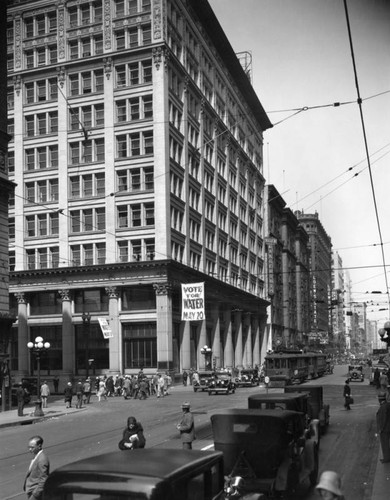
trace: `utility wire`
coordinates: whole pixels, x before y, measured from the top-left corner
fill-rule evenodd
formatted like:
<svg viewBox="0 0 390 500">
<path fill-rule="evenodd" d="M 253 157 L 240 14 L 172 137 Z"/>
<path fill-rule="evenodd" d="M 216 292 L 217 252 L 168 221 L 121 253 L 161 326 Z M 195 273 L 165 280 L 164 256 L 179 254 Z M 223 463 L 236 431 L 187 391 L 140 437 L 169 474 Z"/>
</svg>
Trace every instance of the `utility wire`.
<svg viewBox="0 0 390 500">
<path fill-rule="evenodd" d="M 361 122 L 367 161 L 370 178 L 371 188 L 375 210 L 375 212 L 381 248 L 383 267 L 387 294 L 388 298 L 389 308 L 390 310 L 390 299 L 385 257 L 383 245 L 383 240 L 376 199 L 369 153 L 362 106 L 362 100 L 360 94 L 359 84 L 356 65 L 349 17 L 347 4 L 347 0 L 344 0 L 344 3 L 346 18 L 348 33 L 355 80 L 355 84 L 358 98 L 357 101 L 359 108 Z"/>
</svg>

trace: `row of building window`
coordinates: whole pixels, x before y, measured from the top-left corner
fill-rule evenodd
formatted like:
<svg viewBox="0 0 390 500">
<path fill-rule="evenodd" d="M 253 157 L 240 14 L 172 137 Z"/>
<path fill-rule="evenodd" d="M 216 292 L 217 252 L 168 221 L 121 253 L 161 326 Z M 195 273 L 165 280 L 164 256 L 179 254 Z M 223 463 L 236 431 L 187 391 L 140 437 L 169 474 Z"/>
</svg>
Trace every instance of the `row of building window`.
<svg viewBox="0 0 390 500">
<path fill-rule="evenodd" d="M 153 238 L 136 238 L 138 239 L 118 241 L 117 252 L 117 262 L 128 262 L 151 261 L 155 259 L 155 243 Z M 67 265 L 76 266 L 106 264 L 106 247 L 105 243 L 89 243 L 85 244 L 70 245 L 70 261 L 66 261 Z M 32 248 L 26 249 L 26 265 L 28 270 L 54 268 L 58 268 L 60 263 L 59 246 L 46 246 L 41 248 Z M 58 232 L 58 217 L 57 224 L 51 218 L 46 220 L 36 218 L 28 221 L 28 230 L 32 234 L 40 231 L 42 236 L 46 236 L 45 232 L 49 233 L 50 230 Z M 10 251 L 10 269 L 12 272 L 15 268 L 15 253 Z"/>
</svg>

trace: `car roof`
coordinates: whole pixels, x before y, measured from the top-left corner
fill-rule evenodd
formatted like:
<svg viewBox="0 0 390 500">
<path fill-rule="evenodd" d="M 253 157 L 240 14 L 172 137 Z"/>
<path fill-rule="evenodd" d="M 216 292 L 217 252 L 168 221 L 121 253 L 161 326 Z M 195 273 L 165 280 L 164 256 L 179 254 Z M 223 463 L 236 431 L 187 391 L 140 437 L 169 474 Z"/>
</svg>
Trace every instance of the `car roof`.
<svg viewBox="0 0 390 500">
<path fill-rule="evenodd" d="M 293 419 L 302 419 L 302 413 L 290 410 L 282 410 L 278 411 L 265 409 L 266 410 L 252 409 L 243 409 L 235 408 L 233 409 L 228 409 L 218 410 L 211 415 L 211 419 L 218 416 L 225 417 L 246 417 L 256 419 L 275 420 L 282 422 L 287 422 Z"/>
<path fill-rule="evenodd" d="M 70 475 L 76 473 L 78 477 L 84 474 L 87 478 L 92 474 L 98 474 L 104 476 L 113 476 L 127 478 L 135 476 L 140 478 L 144 478 L 151 482 L 156 479 L 155 484 L 161 480 L 172 479 L 190 473 L 197 469 L 208 465 L 212 465 L 221 459 L 222 453 L 214 451 L 186 450 L 174 450 L 156 449 L 136 449 L 129 452 L 117 451 L 91 457 L 68 464 L 56 469 L 50 476 L 52 482 L 54 477 Z"/>
<path fill-rule="evenodd" d="M 265 394 L 261 393 L 252 395 L 247 398 L 250 400 L 273 401 L 277 402 L 282 401 L 287 401 L 299 399 L 307 399 L 309 396 L 309 394 L 305 392 L 291 392 L 287 393 L 279 393 L 269 394 L 271 393 Z"/>
</svg>

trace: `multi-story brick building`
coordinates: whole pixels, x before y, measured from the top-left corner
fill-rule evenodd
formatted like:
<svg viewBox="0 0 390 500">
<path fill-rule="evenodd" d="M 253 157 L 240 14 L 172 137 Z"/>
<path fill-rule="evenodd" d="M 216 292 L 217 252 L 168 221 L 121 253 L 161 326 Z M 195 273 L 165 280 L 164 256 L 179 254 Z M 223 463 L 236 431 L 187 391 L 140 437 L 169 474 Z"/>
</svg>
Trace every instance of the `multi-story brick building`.
<svg viewBox="0 0 390 500">
<path fill-rule="evenodd" d="M 38 333 L 52 344 L 46 360 L 42 360 L 42 368 L 68 376 L 93 369 L 96 373 L 138 370 L 180 370 L 205 366 L 199 349 L 206 344 L 212 347 L 214 363 L 219 366 L 257 365 L 265 322 L 263 226 L 263 131 L 272 125 L 216 18 L 206 0 L 73 0 L 54 2 L 47 0 L 8 0 L 8 65 L 9 129 L 14 136 L 10 148 L 10 175 L 17 185 L 10 213 L 11 295 L 18 319 L 13 344 L 13 368 L 24 374 L 32 369 L 25 344 Z M 180 321 L 180 287 L 181 283 L 205 282 L 206 320 L 199 322 Z M 112 337 L 104 340 L 98 324 L 98 317 L 108 318 Z"/>
</svg>

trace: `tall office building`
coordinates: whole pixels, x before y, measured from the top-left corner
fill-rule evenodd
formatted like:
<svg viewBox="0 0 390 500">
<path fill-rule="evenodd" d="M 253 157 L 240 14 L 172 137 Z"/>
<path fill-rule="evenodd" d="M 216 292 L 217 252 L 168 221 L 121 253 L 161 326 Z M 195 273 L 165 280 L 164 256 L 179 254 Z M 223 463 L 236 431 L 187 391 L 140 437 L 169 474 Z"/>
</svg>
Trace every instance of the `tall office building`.
<svg viewBox="0 0 390 500">
<path fill-rule="evenodd" d="M 201 346 L 210 346 L 215 366 L 255 365 L 259 362 L 266 307 L 263 288 L 263 131 L 272 125 L 207 0 L 8 0 L 8 68 L 9 130 L 13 137 L 9 152 L 11 177 L 17 185 L 10 213 L 10 292 L 18 319 L 13 344 L 13 366 L 21 375 L 33 371 L 25 344 L 39 334 L 52 344 L 46 358 L 41 361 L 42 369 L 68 376 L 87 373 L 130 372 L 142 367 L 146 370 L 175 370 L 205 367 Z M 181 284 L 204 283 L 206 319 L 202 321 L 181 321 Z M 97 318 L 108 321 L 107 338 L 103 337 Z"/>
</svg>

